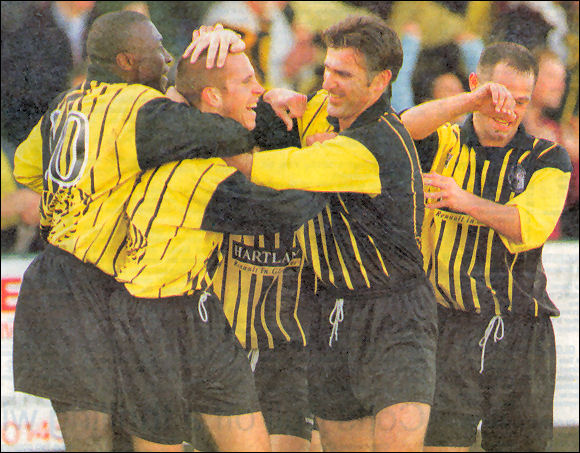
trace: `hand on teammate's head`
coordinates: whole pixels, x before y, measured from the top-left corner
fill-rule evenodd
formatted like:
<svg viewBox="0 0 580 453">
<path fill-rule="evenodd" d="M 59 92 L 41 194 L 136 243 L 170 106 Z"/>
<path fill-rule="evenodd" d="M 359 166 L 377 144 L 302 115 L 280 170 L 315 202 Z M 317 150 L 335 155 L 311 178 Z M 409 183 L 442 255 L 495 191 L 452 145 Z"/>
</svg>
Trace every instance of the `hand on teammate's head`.
<svg viewBox="0 0 580 453">
<path fill-rule="evenodd" d="M 213 27 L 203 26 L 193 32 L 192 37 L 192 41 L 183 54 L 183 58 L 190 58 L 190 62 L 194 63 L 205 49 L 207 50 L 206 68 L 210 69 L 214 67 L 214 64 L 219 68 L 223 67 L 228 53 L 235 53 L 244 51 L 246 46 L 240 35 L 229 29 L 224 29 L 221 24 L 217 24 Z"/>
</svg>

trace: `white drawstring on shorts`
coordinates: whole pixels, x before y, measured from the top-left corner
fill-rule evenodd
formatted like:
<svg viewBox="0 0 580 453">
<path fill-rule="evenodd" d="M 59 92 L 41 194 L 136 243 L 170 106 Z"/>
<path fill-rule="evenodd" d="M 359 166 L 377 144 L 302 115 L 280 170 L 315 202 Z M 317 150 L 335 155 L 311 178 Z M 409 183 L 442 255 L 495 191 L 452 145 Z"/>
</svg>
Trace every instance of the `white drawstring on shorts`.
<svg viewBox="0 0 580 453">
<path fill-rule="evenodd" d="M 250 362 L 252 372 L 255 372 L 259 357 L 259 349 L 251 349 L 248 354 L 248 358 Z"/>
<path fill-rule="evenodd" d="M 332 326 L 331 334 L 329 340 L 329 346 L 332 347 L 333 339 L 338 340 L 338 328 L 339 324 L 343 321 L 344 317 L 343 304 L 344 302 L 342 298 L 340 299 L 336 299 L 335 305 L 329 317 L 329 321 Z"/>
<path fill-rule="evenodd" d="M 203 322 L 207 323 L 208 319 L 208 314 L 205 305 L 205 303 L 207 299 L 210 295 L 211 293 L 204 291 L 200 296 L 198 304 L 198 310 L 200 317 Z"/>
<path fill-rule="evenodd" d="M 500 315 L 495 315 L 489 322 L 484 335 L 480 340 L 479 345 L 482 349 L 481 360 L 480 374 L 483 373 L 484 367 L 484 359 L 486 344 L 488 340 L 491 335 L 491 333 L 495 325 L 494 339 L 494 343 L 499 341 L 503 339 L 504 333 L 504 325 L 503 320 Z M 500 329 L 501 327 L 501 334 L 497 335 Z"/>
</svg>

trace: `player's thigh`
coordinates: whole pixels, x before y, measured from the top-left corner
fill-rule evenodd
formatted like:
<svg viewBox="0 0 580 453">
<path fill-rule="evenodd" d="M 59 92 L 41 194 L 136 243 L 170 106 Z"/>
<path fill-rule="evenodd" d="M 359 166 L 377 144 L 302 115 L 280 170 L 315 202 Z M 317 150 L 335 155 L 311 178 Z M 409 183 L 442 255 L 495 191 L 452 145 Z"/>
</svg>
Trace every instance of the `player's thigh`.
<svg viewBox="0 0 580 453">
<path fill-rule="evenodd" d="M 112 451 L 113 445 L 113 433 L 111 419 L 111 415 L 96 411 L 82 409 L 69 404 L 56 401 L 51 401 L 57 417 L 65 446 L 67 451 Z"/>
<path fill-rule="evenodd" d="M 327 420 L 317 417 L 317 422 L 323 451 L 366 452 L 373 451 L 374 418 L 370 416 L 354 420 L 344 421 Z"/>
<path fill-rule="evenodd" d="M 238 415 L 224 416 L 205 414 L 201 414 L 202 419 L 210 432 L 219 451 L 271 451 L 271 445 L 270 441 L 261 412 L 255 412 Z"/>
<path fill-rule="evenodd" d="M 306 452 L 310 451 L 310 441 L 300 437 L 289 435 L 270 435 L 270 440 L 273 452 Z"/>
<path fill-rule="evenodd" d="M 430 406 L 423 403 L 416 403 L 408 402 L 393 405 L 383 409 L 375 415 L 374 448 L 375 451 L 422 451 L 430 410 Z"/>
</svg>

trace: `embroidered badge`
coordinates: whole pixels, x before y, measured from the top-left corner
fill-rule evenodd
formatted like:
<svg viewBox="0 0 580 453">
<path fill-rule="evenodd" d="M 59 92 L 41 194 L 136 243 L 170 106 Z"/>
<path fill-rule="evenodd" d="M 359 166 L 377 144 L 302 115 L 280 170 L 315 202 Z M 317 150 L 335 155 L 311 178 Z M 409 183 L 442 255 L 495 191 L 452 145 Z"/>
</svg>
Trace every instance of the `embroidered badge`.
<svg viewBox="0 0 580 453">
<path fill-rule="evenodd" d="M 508 181 L 510 185 L 513 192 L 519 194 L 523 192 L 525 187 L 525 182 L 526 172 L 522 165 L 518 163 L 511 169 L 508 175 Z"/>
<path fill-rule="evenodd" d="M 450 152 L 446 157 L 444 168 L 448 168 L 447 167 L 449 163 L 452 159 L 453 158 L 453 154 Z"/>
</svg>

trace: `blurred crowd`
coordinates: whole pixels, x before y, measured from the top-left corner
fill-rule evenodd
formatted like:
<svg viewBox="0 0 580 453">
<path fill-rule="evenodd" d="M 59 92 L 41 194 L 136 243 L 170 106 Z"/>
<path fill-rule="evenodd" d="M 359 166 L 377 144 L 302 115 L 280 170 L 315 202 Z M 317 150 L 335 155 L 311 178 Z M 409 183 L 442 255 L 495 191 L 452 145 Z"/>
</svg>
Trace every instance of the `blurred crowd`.
<svg viewBox="0 0 580 453">
<path fill-rule="evenodd" d="M 38 234 L 38 195 L 16 184 L 12 176 L 14 152 L 19 143 L 24 140 L 58 93 L 78 84 L 84 79 L 87 66 L 84 44 L 88 27 L 98 15 L 118 9 L 132 9 L 148 15 L 164 37 L 165 46 L 177 60 L 189 42 L 194 28 L 219 22 L 242 34 L 259 79 L 265 87 L 285 87 L 308 93 L 318 90 L 322 82 L 324 53 L 320 34 L 326 27 L 352 14 L 375 14 L 386 20 L 400 36 L 404 52 L 403 66 L 393 87 L 392 104 L 397 112 L 427 100 L 449 96 L 468 90 L 468 74 L 474 71 L 483 45 L 496 41 L 512 41 L 526 46 L 535 53 L 541 66 L 532 101 L 524 122 L 526 128 L 531 134 L 561 143 L 569 152 L 574 168 L 566 206 L 551 239 L 578 239 L 578 205 L 579 201 L 578 156 L 578 1 L 429 1 L 425 2 L 401 1 L 307 1 L 162 1 L 134 2 L 112 1 L 60 1 L 6 2 L 2 1 L 2 60 L 2 253 L 33 253 L 43 246 Z"/>
</svg>

